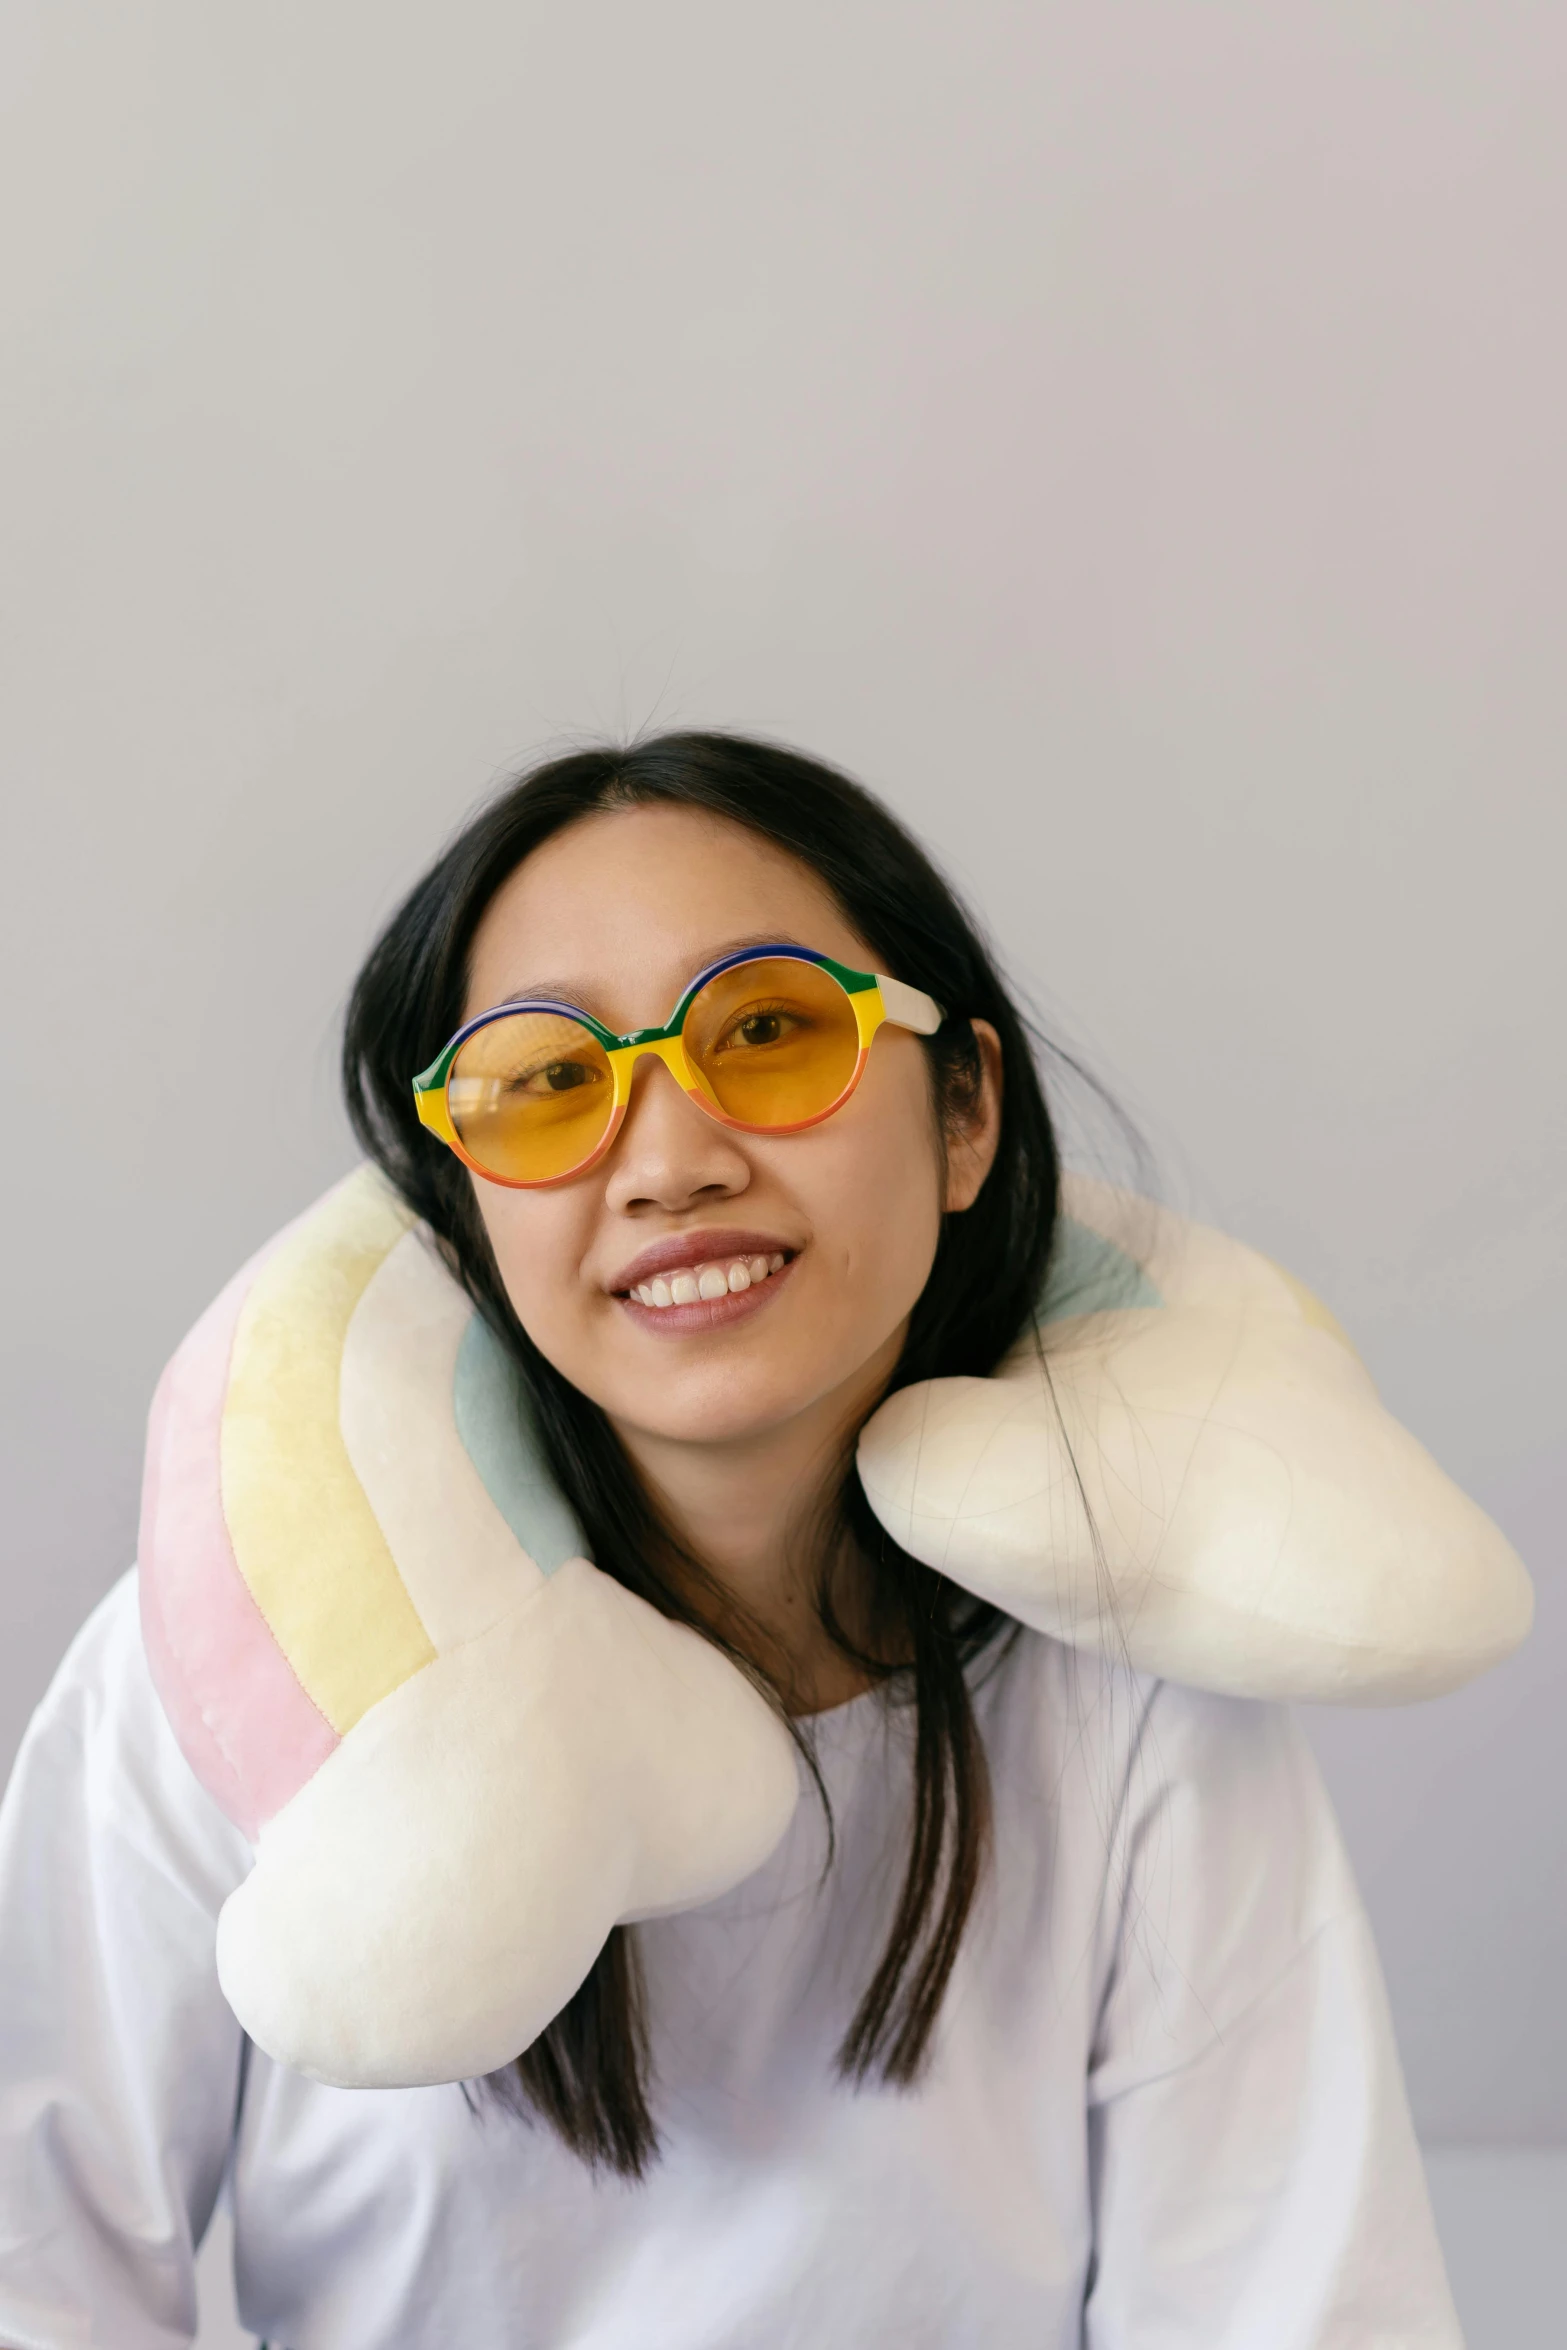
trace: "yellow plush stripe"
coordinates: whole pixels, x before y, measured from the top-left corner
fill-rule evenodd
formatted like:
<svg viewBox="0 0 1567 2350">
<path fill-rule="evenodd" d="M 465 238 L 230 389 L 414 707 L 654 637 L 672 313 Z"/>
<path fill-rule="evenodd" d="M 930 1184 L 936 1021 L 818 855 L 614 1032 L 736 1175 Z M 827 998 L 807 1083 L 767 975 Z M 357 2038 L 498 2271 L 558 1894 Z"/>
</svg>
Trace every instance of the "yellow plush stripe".
<svg viewBox="0 0 1567 2350">
<path fill-rule="evenodd" d="M 1286 1284 L 1307 1324 L 1324 1330 L 1358 1358 L 1358 1353 L 1348 1335 L 1329 1309 L 1296 1276 L 1270 1258 L 1267 1262 Z"/>
<path fill-rule="evenodd" d="M 255 1601 L 308 1694 L 340 1734 L 436 1654 L 348 1458 L 339 1422 L 339 1372 L 347 1328 L 364 1288 L 411 1221 L 377 1176 L 366 1169 L 333 1192 L 266 1264 L 247 1297 L 236 1333 L 222 1429 L 221 1462 L 223 1504 L 237 1563 Z"/>
</svg>

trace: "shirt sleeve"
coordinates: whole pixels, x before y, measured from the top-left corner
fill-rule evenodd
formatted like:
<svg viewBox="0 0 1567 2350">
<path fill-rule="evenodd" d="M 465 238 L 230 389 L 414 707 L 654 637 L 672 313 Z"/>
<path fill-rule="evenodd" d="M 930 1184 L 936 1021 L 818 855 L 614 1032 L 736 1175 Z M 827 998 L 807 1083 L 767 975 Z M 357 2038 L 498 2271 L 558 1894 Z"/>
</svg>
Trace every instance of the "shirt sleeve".
<svg viewBox="0 0 1567 2350">
<path fill-rule="evenodd" d="M 191 2343 L 197 2325 L 194 2252 L 213 2210 L 232 2138 L 244 2039 L 218 1988 L 214 1958 L 216 1912 L 249 1867 L 249 1849 L 196 1782 L 171 1736 L 149 1679 L 140 1637 L 134 1576 L 123 1578 L 74 1642 L 24 1739 L 0 1815 L 0 2341 L 10 2350 L 75 2350 L 78 2345 L 154 2350 Z"/>
<path fill-rule="evenodd" d="M 1089 2144 L 1095 2249 L 1083 2336 L 1090 2350 L 1462 2350 L 1406 2101 L 1379 1964 L 1328 1799 L 1299 1726 L 1283 1710 L 1159 1686 L 1148 1705 L 1114 1842 L 1107 1914 L 1108 1983 L 1089 2080 Z"/>
</svg>

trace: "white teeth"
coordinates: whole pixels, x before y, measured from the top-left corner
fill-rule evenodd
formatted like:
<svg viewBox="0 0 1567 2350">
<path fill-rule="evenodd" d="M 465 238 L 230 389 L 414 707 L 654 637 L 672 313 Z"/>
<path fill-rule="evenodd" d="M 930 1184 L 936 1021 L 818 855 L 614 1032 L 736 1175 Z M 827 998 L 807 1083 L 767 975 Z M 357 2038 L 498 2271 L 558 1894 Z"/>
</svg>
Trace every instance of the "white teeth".
<svg viewBox="0 0 1567 2350">
<path fill-rule="evenodd" d="M 632 1288 L 629 1294 L 645 1307 L 660 1309 L 703 1301 L 712 1303 L 730 1294 L 740 1294 L 782 1269 L 787 1259 L 781 1251 L 768 1256 L 757 1254 L 747 1259 L 736 1258 L 726 1265 L 712 1261 L 669 1277 L 657 1276 Z"/>
</svg>

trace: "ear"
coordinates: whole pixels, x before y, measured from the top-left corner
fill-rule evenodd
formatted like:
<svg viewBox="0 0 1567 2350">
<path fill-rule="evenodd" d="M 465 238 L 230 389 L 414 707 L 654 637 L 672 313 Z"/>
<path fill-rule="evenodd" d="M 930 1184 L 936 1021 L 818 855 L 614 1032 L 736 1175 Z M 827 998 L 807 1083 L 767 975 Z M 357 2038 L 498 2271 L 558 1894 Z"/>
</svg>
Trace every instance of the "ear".
<svg viewBox="0 0 1567 2350">
<path fill-rule="evenodd" d="M 945 1212 L 961 1212 L 971 1207 L 990 1171 L 999 1142 L 1002 1093 L 1002 1055 L 999 1035 L 989 1022 L 975 1018 L 972 1028 L 980 1058 L 980 1081 L 975 1096 L 960 1117 L 949 1126 L 946 1143 L 946 1183 L 943 1204 Z"/>
</svg>

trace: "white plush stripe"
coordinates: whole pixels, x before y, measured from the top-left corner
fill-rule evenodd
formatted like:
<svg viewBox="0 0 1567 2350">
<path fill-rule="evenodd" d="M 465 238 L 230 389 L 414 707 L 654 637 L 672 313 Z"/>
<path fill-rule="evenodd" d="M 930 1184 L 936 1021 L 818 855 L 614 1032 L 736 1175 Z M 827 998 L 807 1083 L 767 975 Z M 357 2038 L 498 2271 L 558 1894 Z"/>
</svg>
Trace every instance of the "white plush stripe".
<svg viewBox="0 0 1567 2350">
<path fill-rule="evenodd" d="M 1068 1181 L 1067 1210 L 1147 1266 L 1164 1304 L 1100 1311 L 1050 1326 L 1043 1365 L 1030 1332 L 994 1378 L 947 1378 L 900 1390 L 866 1423 L 857 1450 L 861 1483 L 881 1523 L 915 1556 L 1034 1628 L 1150 1672 L 1238 1696 L 1396 1703 L 1453 1689 L 1513 1651 L 1528 1630 L 1533 1605 L 1528 1576 L 1503 1536 L 1381 1405 L 1365 1367 L 1275 1267 L 1242 1244 L 1096 1184 Z"/>
<path fill-rule="evenodd" d="M 757 1869 L 786 1831 L 801 1778 L 790 1736 L 752 1685 L 707 1640 L 671 1622 L 582 1560 L 569 1561 L 524 1604 L 465 1647 L 439 1657 L 370 1711 L 262 1834 L 256 1870 L 224 1905 L 216 1933 L 219 1982 L 246 2031 L 276 2062 L 345 2087 L 391 2087 L 478 2077 L 530 2044 L 578 1986 L 615 1922 L 703 1905 Z"/>
<path fill-rule="evenodd" d="M 514 1608 L 543 1578 L 494 1504 L 458 1435 L 452 1403 L 457 1352 L 473 1308 L 433 1257 L 421 1231 L 412 1230 L 392 1249 L 364 1291 L 348 1329 L 341 1363 L 340 1412 L 342 1438 L 415 1607 L 438 1653 L 448 1653 Z"/>
<path fill-rule="evenodd" d="M 1145 1198 L 1073 1171 L 1062 1177 L 1061 1204 L 1065 1214 L 1123 1251 L 1149 1278 L 1167 1306 L 1195 1305 L 1207 1313 L 1280 1314 L 1293 1323 L 1304 1320 L 1300 1292 L 1267 1257 L 1233 1238 Z"/>
</svg>

